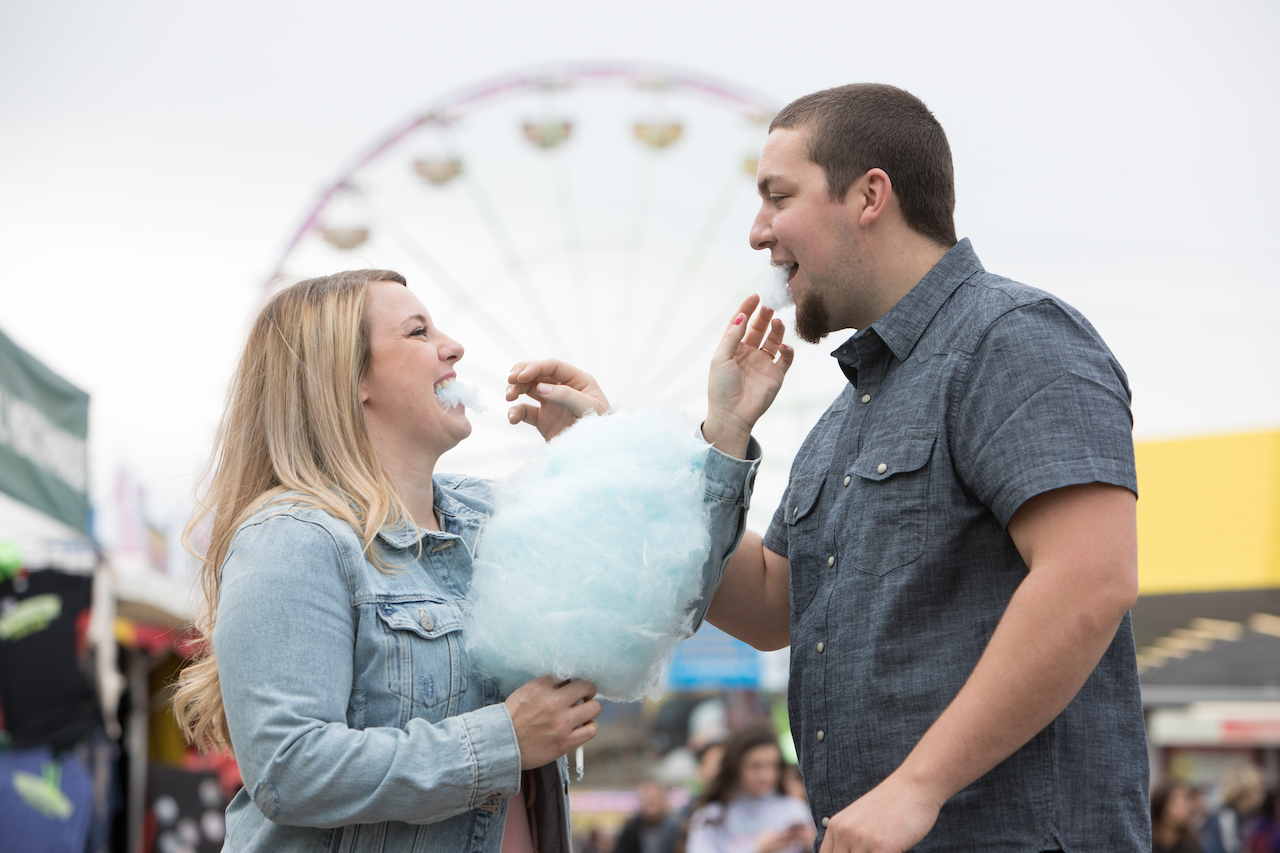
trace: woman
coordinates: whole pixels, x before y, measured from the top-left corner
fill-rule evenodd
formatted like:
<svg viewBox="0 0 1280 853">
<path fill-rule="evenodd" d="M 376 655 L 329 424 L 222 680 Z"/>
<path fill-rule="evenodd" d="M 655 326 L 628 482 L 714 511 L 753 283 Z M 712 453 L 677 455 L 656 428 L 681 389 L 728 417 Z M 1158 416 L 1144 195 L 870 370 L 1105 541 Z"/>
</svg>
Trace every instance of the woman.
<svg viewBox="0 0 1280 853">
<path fill-rule="evenodd" d="M 1220 808 L 1208 816 L 1201 831 L 1201 847 L 1205 853 L 1243 853 L 1246 821 L 1260 809 L 1265 797 L 1265 780 L 1260 770 L 1252 764 L 1237 764 L 1227 769 L 1222 778 L 1219 789 Z"/>
<path fill-rule="evenodd" d="M 687 853 L 798 853 L 812 846 L 817 831 L 806 804 L 802 801 L 785 795 L 783 788 L 783 759 L 775 735 L 765 726 L 742 729 L 727 740 L 720 770 L 691 818 L 686 848 Z"/>
<path fill-rule="evenodd" d="M 1172 780 L 1163 782 L 1152 789 L 1150 796 L 1152 824 L 1153 853 L 1200 853 L 1200 848 L 1192 822 L 1195 814 L 1195 792 L 1184 782 Z"/>
<path fill-rule="evenodd" d="M 503 699 L 492 681 L 471 670 L 461 638 L 462 610 L 477 534 L 491 510 L 488 484 L 473 478 L 435 475 L 438 458 L 471 432 L 464 408 L 446 406 L 435 393 L 452 382 L 464 348 L 440 331 L 399 274 L 372 269 L 301 282 L 274 295 L 253 326 L 231 389 L 214 456 L 216 467 L 203 511 L 193 518 L 188 533 L 211 514 L 212 528 L 202 570 L 204 656 L 185 670 L 174 711 L 195 742 L 231 744 L 246 784 L 226 811 L 228 851 L 568 851 L 567 776 L 562 757 L 594 736 L 599 705 L 590 682 L 535 678 Z M 512 371 L 506 399 L 533 398 L 510 409 L 510 422 L 530 422 L 548 439 L 588 410 L 607 411 L 608 403 L 591 377 L 557 361 L 519 363 Z M 708 491 L 734 492 L 753 465 L 724 460 L 707 463 Z M 736 529 L 737 521 L 714 507 L 718 526 Z M 712 546 L 720 557 L 734 545 L 732 534 Z M 713 585 L 724 563 L 712 558 L 707 583 Z"/>
</svg>

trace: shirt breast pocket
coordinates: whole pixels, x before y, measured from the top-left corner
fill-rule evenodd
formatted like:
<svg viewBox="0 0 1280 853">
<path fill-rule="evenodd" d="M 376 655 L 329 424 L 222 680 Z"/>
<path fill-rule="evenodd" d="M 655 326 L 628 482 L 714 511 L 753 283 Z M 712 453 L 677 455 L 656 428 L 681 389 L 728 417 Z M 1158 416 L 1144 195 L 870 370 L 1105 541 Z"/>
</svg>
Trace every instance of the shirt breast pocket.
<svg viewBox="0 0 1280 853">
<path fill-rule="evenodd" d="M 923 552 L 927 535 L 930 463 L 937 434 L 932 430 L 908 429 L 898 434 L 873 443 L 861 453 L 851 467 L 860 484 L 856 500 L 858 522 L 855 535 L 854 565 L 860 571 L 880 577 L 919 558 Z"/>
<path fill-rule="evenodd" d="M 387 665 L 388 690 L 393 694 L 409 699 L 422 708 L 433 708 L 445 702 L 452 696 L 459 696 L 467 689 L 468 675 L 462 656 L 460 632 L 462 625 L 461 613 L 456 606 L 444 601 L 423 598 L 397 599 L 379 599 L 376 609 L 385 629 L 388 644 Z"/>
<path fill-rule="evenodd" d="M 825 481 L 825 473 L 797 476 L 790 483 L 784 517 L 788 530 L 788 558 L 790 562 L 790 597 L 793 614 L 801 614 L 810 605 L 819 584 L 818 558 L 827 534 L 821 527 L 818 499 Z"/>
</svg>

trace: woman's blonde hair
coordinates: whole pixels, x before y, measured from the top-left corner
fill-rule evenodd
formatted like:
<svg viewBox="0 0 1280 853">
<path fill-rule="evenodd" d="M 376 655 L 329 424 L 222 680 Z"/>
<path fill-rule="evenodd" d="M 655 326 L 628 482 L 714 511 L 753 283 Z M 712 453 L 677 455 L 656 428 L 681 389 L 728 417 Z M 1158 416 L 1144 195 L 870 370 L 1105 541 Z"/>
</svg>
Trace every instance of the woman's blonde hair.
<svg viewBox="0 0 1280 853">
<path fill-rule="evenodd" d="M 371 356 L 364 300 L 369 283 L 384 281 L 408 284 L 403 276 L 387 270 L 359 270 L 299 282 L 274 294 L 253 324 L 231 386 L 209 466 L 213 476 L 183 534 L 184 545 L 201 561 L 200 579 L 203 596 L 196 626 L 201 636 L 201 652 L 182 672 L 174 698 L 174 716 L 190 741 L 205 748 L 229 743 L 212 640 L 219 594 L 222 564 L 234 533 L 257 509 L 286 493 L 346 521 L 362 538 L 368 553 L 379 530 L 411 517 L 378 459 L 365 422 L 358 388 Z M 193 534 L 211 520 L 208 547 L 202 554 L 192 547 Z"/>
</svg>

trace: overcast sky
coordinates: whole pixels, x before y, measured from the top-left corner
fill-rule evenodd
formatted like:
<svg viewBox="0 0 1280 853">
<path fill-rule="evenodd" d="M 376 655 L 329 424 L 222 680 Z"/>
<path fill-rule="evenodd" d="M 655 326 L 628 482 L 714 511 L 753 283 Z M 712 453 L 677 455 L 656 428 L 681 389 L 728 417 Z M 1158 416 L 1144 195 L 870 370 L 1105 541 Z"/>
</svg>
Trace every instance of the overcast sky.
<svg viewBox="0 0 1280 853">
<path fill-rule="evenodd" d="M 868 79 L 900 85 L 924 99 L 947 129 L 956 161 L 959 233 L 970 238 L 987 268 L 1057 293 L 1089 316 L 1130 373 L 1138 440 L 1279 427 L 1280 282 L 1270 261 L 1279 228 L 1280 6 L 1273 2 L 861 3 L 857 2 L 722 3 L 656 0 L 630 7 L 595 2 L 486 4 L 231 1 L 201 5 L 123 0 L 111 4 L 54 0 L 0 5 L 0 329 L 92 395 L 91 449 L 96 494 L 102 498 L 121 465 L 138 472 L 163 517 L 206 457 L 227 379 L 263 283 L 317 191 L 375 138 L 446 93 L 519 68 L 581 60 L 625 60 L 678 66 L 742 85 L 779 104 L 819 88 Z M 748 219 L 726 223 L 745 243 Z"/>
</svg>

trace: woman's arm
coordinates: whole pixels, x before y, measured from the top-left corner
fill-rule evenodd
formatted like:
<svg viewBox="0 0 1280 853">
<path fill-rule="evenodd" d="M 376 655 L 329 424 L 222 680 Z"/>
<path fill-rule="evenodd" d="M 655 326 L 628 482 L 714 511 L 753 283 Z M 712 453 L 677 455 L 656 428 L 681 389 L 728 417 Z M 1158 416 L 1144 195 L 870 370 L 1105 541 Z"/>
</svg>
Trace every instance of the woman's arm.
<svg viewBox="0 0 1280 853">
<path fill-rule="evenodd" d="M 284 824 L 324 827 L 395 820 L 421 824 L 438 821 L 518 791 L 522 757 L 511 715 L 505 705 L 493 705 L 433 723 L 414 718 L 402 729 L 390 727 L 349 728 L 346 721 L 353 688 L 356 617 L 348 575 L 357 569 L 327 528 L 293 515 L 279 515 L 241 529 L 223 566 L 218 616 L 213 638 L 227 719 L 237 760 L 248 791 L 267 819 Z"/>
</svg>

